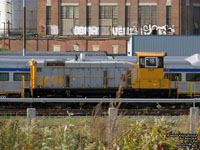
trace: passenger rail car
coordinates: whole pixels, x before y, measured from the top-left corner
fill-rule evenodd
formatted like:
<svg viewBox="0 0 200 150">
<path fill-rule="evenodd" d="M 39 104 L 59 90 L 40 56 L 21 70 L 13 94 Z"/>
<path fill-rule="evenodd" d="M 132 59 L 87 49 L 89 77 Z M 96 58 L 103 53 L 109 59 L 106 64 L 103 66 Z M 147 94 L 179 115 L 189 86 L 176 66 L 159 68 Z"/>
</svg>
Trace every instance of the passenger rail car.
<svg viewBox="0 0 200 150">
<path fill-rule="evenodd" d="M 118 57 L 85 57 L 84 54 L 79 57 L 55 56 L 57 57 L 47 56 L 38 56 L 18 57 L 13 59 L 14 56 L 10 57 L 0 56 L 0 95 L 3 97 L 68 97 L 115 97 L 120 86 L 123 87 L 121 93 L 121 97 L 128 97 L 132 98 L 139 97 L 178 97 L 184 97 L 188 96 L 192 97 L 200 95 L 199 80 L 200 82 L 200 67 L 195 66 L 185 59 L 187 57 L 165 57 L 166 53 L 162 52 L 160 53 L 136 52 L 136 57 L 124 57 L 126 56 Z"/>
</svg>

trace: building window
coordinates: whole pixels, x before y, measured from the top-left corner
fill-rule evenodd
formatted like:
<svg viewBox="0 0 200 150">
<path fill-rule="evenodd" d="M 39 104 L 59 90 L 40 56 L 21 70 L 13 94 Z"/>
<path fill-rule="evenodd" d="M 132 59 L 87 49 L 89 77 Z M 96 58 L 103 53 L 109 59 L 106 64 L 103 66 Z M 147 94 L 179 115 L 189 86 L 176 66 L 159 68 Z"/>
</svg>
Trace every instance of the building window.
<svg viewBox="0 0 200 150">
<path fill-rule="evenodd" d="M 139 6 L 139 24 L 141 27 L 145 25 L 150 25 L 148 24 L 152 25 L 156 25 L 157 23 L 157 6 Z"/>
<path fill-rule="evenodd" d="M 73 29 L 74 27 L 79 25 L 79 7 L 77 6 L 61 6 L 61 33 L 64 35 L 72 35 L 73 33 Z"/>
<path fill-rule="evenodd" d="M 46 33 L 47 35 L 51 34 L 51 6 L 47 6 L 46 9 Z"/>
<path fill-rule="evenodd" d="M 99 12 L 100 17 L 99 15 L 100 21 L 100 31 L 101 35 L 111 35 L 112 31 L 112 27 L 114 27 L 118 25 L 118 6 L 100 6 L 100 14 Z"/>
<path fill-rule="evenodd" d="M 200 34 L 200 7 L 198 6 L 194 6 L 194 11 L 193 15 L 194 13 L 193 24 L 193 30 L 194 34 Z"/>
<path fill-rule="evenodd" d="M 87 26 L 91 26 L 91 6 L 87 6 Z"/>
<path fill-rule="evenodd" d="M 171 6 L 167 6 L 166 9 L 166 25 L 171 26 Z"/>
<path fill-rule="evenodd" d="M 24 76 L 24 80 L 26 81 L 30 81 L 30 73 L 14 73 L 14 79 L 13 77 L 14 81 L 22 81 L 22 76 Z"/>
</svg>

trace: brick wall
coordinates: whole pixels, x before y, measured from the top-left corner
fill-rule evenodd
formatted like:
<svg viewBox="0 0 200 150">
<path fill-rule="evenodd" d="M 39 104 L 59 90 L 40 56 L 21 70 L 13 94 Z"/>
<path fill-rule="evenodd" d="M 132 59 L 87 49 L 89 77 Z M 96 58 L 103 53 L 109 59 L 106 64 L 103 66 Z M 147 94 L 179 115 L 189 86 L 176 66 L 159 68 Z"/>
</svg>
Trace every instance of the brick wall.
<svg viewBox="0 0 200 150">
<path fill-rule="evenodd" d="M 54 51 L 54 46 L 58 46 L 60 47 L 60 51 L 73 51 L 74 49 L 74 45 L 76 45 L 79 47 L 79 51 L 84 51 L 88 50 L 89 51 L 93 51 L 93 45 L 98 45 L 101 52 L 102 51 L 106 51 L 109 53 L 113 53 L 113 46 L 117 45 L 118 47 L 118 53 L 120 54 L 124 54 L 126 53 L 127 43 L 125 39 L 118 39 L 114 40 L 110 39 L 106 39 L 102 40 L 103 39 L 98 40 L 88 39 L 81 39 L 69 40 L 65 39 L 61 40 L 57 40 L 51 39 L 52 40 L 46 39 L 39 39 L 41 40 L 34 39 L 30 39 L 28 40 L 27 41 L 27 51 Z M 5 47 L 4 44 L 4 40 L 2 39 L 0 39 L 0 43 L 3 49 L 4 48 L 9 49 L 13 51 L 22 51 L 23 47 L 23 40 L 15 39 L 6 39 L 5 42 Z"/>
<path fill-rule="evenodd" d="M 166 0 L 160 0 L 158 1 L 157 10 L 157 24 L 158 26 L 162 26 L 166 24 Z"/>
<path fill-rule="evenodd" d="M 171 3 L 172 3 L 171 6 L 171 11 L 173 15 L 172 16 L 171 21 L 172 25 L 175 25 L 175 33 L 177 34 L 181 34 L 180 31 L 180 23 L 181 25 L 180 20 L 180 16 L 179 18 L 180 14 L 180 5 L 179 4 L 180 0 L 172 0 Z"/>
<path fill-rule="evenodd" d="M 39 0 L 38 3 L 38 8 L 37 23 L 37 30 L 38 34 L 46 34 L 46 0 Z"/>
<path fill-rule="evenodd" d="M 166 4 L 167 0 L 128 0 L 124 1 L 120 0 L 51 0 L 52 12 L 52 24 L 57 25 L 58 25 L 60 29 L 60 22 L 59 20 L 60 12 L 59 8 L 61 3 L 78 3 L 79 5 L 79 24 L 82 25 L 86 25 L 87 15 L 87 3 L 91 3 L 91 22 L 92 26 L 99 26 L 99 7 L 100 3 L 117 3 L 118 5 L 118 13 L 119 11 L 118 20 L 118 25 L 121 26 L 125 26 L 125 6 L 127 2 L 128 4 L 129 2 L 131 11 L 130 16 L 130 25 L 133 26 L 138 26 L 138 9 L 139 3 L 156 3 L 157 5 L 157 25 L 162 26 L 166 25 Z M 171 21 L 172 25 L 175 25 L 176 34 L 185 34 L 186 27 L 185 24 L 186 14 L 185 12 L 186 10 L 184 6 L 186 0 L 171 0 Z M 38 3 L 38 33 L 46 33 L 46 0 L 39 0 Z M 190 17 L 190 22 L 192 23 L 193 16 L 192 3 L 195 3 L 200 1 L 198 0 L 190 0 L 191 4 Z M 191 24 L 190 30 L 192 31 L 193 30 L 193 26 Z M 179 17 L 182 16 L 181 18 Z"/>
<path fill-rule="evenodd" d="M 82 0 L 80 1 L 79 2 L 79 24 L 82 25 L 86 26 L 87 14 L 86 16 L 87 12 L 87 0 Z"/>
</svg>

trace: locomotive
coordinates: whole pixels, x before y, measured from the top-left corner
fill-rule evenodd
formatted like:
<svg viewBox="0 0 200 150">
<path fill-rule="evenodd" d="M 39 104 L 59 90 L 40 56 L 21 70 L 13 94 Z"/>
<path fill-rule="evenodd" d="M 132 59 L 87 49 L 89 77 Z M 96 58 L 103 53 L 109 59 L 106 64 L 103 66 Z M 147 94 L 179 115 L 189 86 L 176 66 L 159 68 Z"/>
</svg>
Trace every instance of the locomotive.
<svg viewBox="0 0 200 150">
<path fill-rule="evenodd" d="M 198 81 L 200 81 L 199 74 L 200 70 L 198 66 L 194 66 L 183 57 L 166 57 L 166 52 L 136 52 L 136 57 L 130 57 L 126 56 L 120 57 L 103 57 L 105 56 L 86 57 L 84 53 L 80 53 L 80 58 L 76 55 L 75 57 L 61 56 L 25 56 L 27 57 L 6 56 L 0 55 L 0 95 L 6 97 L 32 97 L 36 98 L 49 97 L 54 97 L 59 98 L 64 97 L 68 98 L 69 97 L 115 97 L 120 85 L 122 88 L 121 97 L 131 98 L 144 97 L 152 98 L 169 97 L 177 97 L 175 98 L 191 96 L 192 97 L 197 96 L 200 94 Z"/>
</svg>

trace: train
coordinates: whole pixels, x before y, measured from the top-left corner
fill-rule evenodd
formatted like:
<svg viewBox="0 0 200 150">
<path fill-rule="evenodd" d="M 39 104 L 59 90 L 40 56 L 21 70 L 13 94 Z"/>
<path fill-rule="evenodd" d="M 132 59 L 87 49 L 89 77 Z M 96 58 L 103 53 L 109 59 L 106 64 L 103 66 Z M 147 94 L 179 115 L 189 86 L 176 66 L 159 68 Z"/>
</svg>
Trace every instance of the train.
<svg viewBox="0 0 200 150">
<path fill-rule="evenodd" d="M 167 56 L 166 52 L 135 52 L 136 56 L 107 56 L 103 54 L 98 55 L 87 52 L 81 52 L 74 54 L 66 55 L 66 53 L 55 53 L 47 54 L 37 53 L 25 56 L 16 55 L 9 55 L 5 53 L 0 54 L 0 97 L 3 98 L 29 97 L 40 98 L 71 98 L 76 97 L 97 98 L 111 98 L 116 97 L 120 90 L 120 97 L 129 98 L 170 98 L 199 97 L 200 93 L 200 66 L 198 62 L 199 54 L 189 57 Z M 192 58 L 197 58 L 195 65 Z"/>
</svg>

